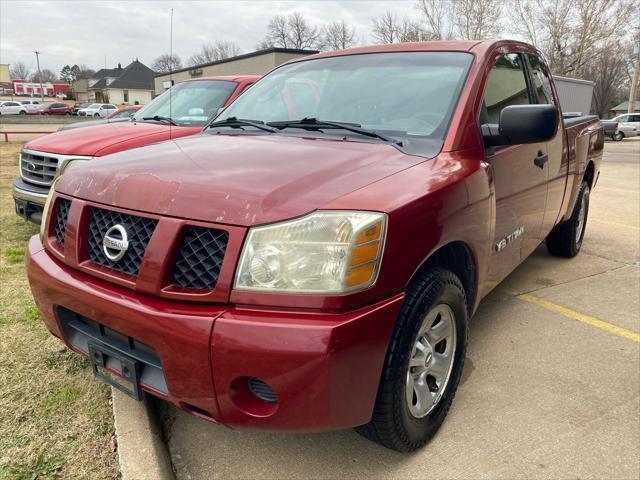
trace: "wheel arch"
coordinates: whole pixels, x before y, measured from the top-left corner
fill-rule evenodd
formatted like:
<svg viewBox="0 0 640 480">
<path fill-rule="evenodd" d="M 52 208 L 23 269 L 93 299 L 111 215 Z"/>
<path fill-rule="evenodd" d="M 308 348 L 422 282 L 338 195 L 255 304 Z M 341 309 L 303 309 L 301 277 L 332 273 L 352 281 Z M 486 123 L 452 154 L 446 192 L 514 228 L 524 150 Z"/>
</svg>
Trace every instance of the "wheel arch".
<svg viewBox="0 0 640 480">
<path fill-rule="evenodd" d="M 595 166 L 594 162 L 590 160 L 587 165 L 584 173 L 583 178 L 589 185 L 589 189 L 593 189 L 595 177 Z"/>
<path fill-rule="evenodd" d="M 435 249 L 422 263 L 410 278 L 409 283 L 418 275 L 432 268 L 440 267 L 450 271 L 456 275 L 460 280 L 463 286 L 467 300 L 467 306 L 469 314 L 472 313 L 477 293 L 477 276 L 478 272 L 476 259 L 470 246 L 466 243 L 462 241 L 452 241 Z"/>
</svg>

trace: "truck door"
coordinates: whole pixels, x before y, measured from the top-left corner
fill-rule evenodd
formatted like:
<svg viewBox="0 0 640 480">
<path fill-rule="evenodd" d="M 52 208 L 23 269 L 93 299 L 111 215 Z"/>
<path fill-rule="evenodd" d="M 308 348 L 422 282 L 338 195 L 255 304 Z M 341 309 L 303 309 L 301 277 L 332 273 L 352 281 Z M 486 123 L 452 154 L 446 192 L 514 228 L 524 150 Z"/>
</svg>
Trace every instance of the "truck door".
<svg viewBox="0 0 640 480">
<path fill-rule="evenodd" d="M 561 122 L 559 122 L 558 129 L 554 138 L 547 142 L 547 148 L 548 160 L 544 166 L 548 171 L 547 198 L 540 239 L 542 241 L 548 234 L 555 224 L 561 209 L 568 177 L 568 156 L 563 153 L 564 140 Z M 527 64 L 533 92 L 534 101 L 539 104 L 554 104 L 560 112 L 559 102 L 554 98 L 549 73 L 543 61 L 533 54 L 526 54 Z"/>
<path fill-rule="evenodd" d="M 547 193 L 548 168 L 539 166 L 547 153 L 547 143 L 541 143 L 510 145 L 485 149 L 486 161 L 491 166 L 496 209 L 495 214 L 495 229 L 488 275 L 490 282 L 499 282 L 506 276 L 539 245 Z M 498 55 L 491 69 L 484 89 L 482 110 L 480 116 L 480 124 L 488 124 L 497 129 L 502 109 L 508 106 L 534 103 L 532 93 L 528 85 L 524 63 L 524 57 L 518 53 Z"/>
</svg>

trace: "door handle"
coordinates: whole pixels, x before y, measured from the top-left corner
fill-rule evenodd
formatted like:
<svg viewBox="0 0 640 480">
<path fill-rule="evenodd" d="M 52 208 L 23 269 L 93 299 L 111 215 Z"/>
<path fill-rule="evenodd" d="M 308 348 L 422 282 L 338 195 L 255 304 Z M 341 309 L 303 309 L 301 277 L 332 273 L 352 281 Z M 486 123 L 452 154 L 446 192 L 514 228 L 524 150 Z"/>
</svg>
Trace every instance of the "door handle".
<svg viewBox="0 0 640 480">
<path fill-rule="evenodd" d="M 548 160 L 548 154 L 544 153 L 544 154 L 540 151 L 539 150 L 538 155 L 534 160 L 534 164 L 538 167 L 543 169 L 544 165 Z"/>
</svg>

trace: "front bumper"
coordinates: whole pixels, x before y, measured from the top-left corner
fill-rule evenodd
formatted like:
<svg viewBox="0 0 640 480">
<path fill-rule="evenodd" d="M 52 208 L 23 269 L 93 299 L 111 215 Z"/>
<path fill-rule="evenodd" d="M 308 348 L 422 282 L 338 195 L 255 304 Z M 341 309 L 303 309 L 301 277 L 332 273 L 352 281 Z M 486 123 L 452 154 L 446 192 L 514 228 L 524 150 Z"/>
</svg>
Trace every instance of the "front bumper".
<svg viewBox="0 0 640 480">
<path fill-rule="evenodd" d="M 15 204 L 16 214 L 32 222 L 39 224 L 41 220 L 43 208 L 49 191 L 49 187 L 36 186 L 26 183 L 20 176 L 13 181 L 12 187 L 14 200 Z"/>
<path fill-rule="evenodd" d="M 68 310 L 96 322 L 107 331 L 144 343 L 157 352 L 166 384 L 164 392 L 142 382 L 142 389 L 170 401 L 183 410 L 211 421 L 235 427 L 293 431 L 319 431 L 352 427 L 370 421 L 388 343 L 403 297 L 399 295 L 373 305 L 349 312 L 325 313 L 240 308 L 236 306 L 168 301 L 143 294 L 100 280 L 64 266 L 45 251 L 38 237 L 34 236 L 29 243 L 27 270 L 33 294 L 47 328 L 77 352 L 86 354 L 65 336 L 58 312 Z M 256 378 L 268 384 L 278 397 L 277 403 L 267 403 L 254 396 L 247 387 L 247 378 Z"/>
</svg>

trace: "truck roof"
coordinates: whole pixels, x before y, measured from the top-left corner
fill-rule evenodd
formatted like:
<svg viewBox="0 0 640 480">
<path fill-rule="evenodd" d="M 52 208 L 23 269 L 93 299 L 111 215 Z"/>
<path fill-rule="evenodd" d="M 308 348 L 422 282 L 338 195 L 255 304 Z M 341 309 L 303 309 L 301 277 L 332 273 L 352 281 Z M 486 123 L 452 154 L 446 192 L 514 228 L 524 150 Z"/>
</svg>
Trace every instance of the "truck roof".
<svg viewBox="0 0 640 480">
<path fill-rule="evenodd" d="M 363 54 L 372 53 L 395 52 L 424 51 L 449 51 L 472 52 L 482 54 L 499 46 L 510 45 L 517 45 L 525 49 L 532 50 L 536 49 L 527 43 L 514 40 L 502 40 L 494 39 L 481 41 L 463 40 L 414 42 L 374 45 L 352 48 L 350 49 L 326 52 L 294 59 L 286 63 L 293 63 L 311 59 L 324 58 L 338 56 Z"/>
<path fill-rule="evenodd" d="M 262 76 L 256 75 L 228 75 L 226 76 L 211 76 L 195 78 L 187 80 L 185 81 L 198 81 L 209 80 L 230 81 L 236 82 L 245 81 L 257 81 Z"/>
</svg>

